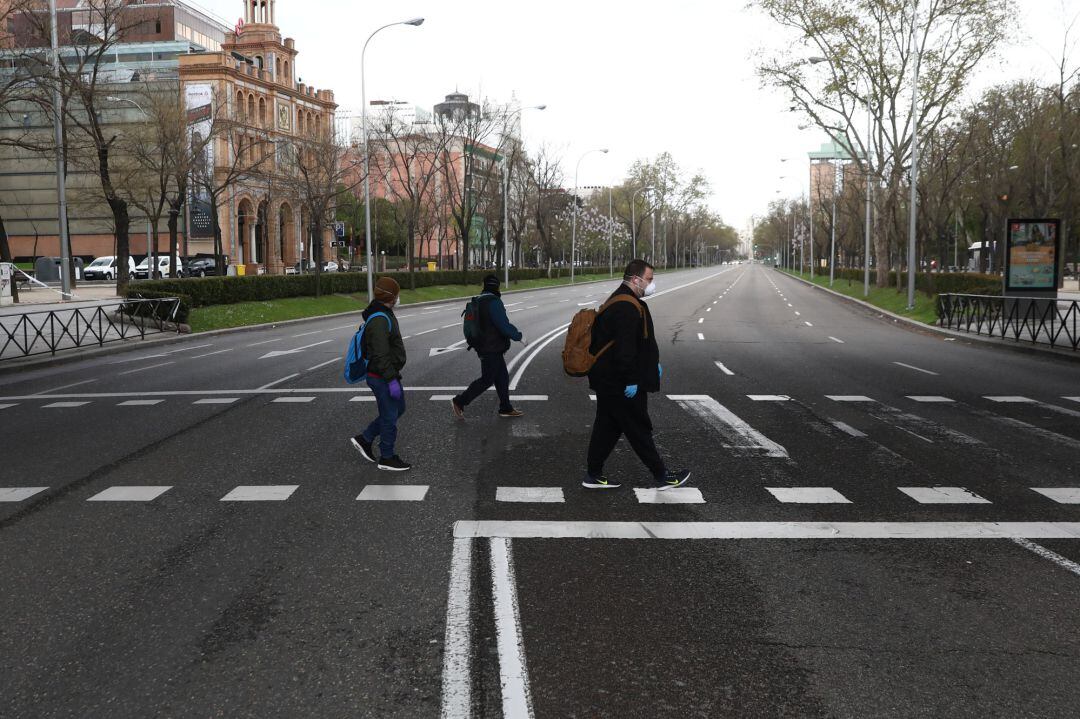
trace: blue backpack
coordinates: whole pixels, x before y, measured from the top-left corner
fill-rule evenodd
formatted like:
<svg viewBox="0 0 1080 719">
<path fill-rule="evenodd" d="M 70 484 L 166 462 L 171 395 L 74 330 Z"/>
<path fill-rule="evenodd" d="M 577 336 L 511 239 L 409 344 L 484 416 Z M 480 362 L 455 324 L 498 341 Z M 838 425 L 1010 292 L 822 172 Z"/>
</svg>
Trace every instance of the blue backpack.
<svg viewBox="0 0 1080 719">
<path fill-rule="evenodd" d="M 345 359 L 344 378 L 349 385 L 357 383 L 366 378 L 368 363 L 368 358 L 363 355 L 363 339 L 366 326 L 375 317 L 385 317 L 392 330 L 392 323 L 388 315 L 382 312 L 376 312 L 370 315 L 354 335 L 348 346 Z"/>
</svg>

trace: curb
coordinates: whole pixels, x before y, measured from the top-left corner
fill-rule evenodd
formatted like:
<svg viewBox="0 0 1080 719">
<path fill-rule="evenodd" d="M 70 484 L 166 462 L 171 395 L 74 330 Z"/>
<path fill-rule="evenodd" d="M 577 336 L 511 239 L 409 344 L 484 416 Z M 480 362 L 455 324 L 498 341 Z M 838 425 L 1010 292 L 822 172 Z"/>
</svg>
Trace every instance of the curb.
<svg viewBox="0 0 1080 719">
<path fill-rule="evenodd" d="M 68 354 L 0 361 L 0 377 L 27 369 L 38 369 L 67 364 L 72 362 L 117 354 L 157 345 L 170 345 L 210 337 L 268 329 L 362 313 L 361 308 L 351 311 L 220 329 L 197 333 L 160 333 L 144 339 L 127 341 L 117 341 L 98 347 Z M 401 305 L 400 309 L 427 307 L 465 301 L 472 295 L 464 295 L 458 298 L 425 301 Z M 568 284 L 537 288 L 512 290 L 501 293 L 507 295 L 557 289 L 571 286 Z M 574 283 L 574 287 L 615 281 L 617 278 Z"/>
<path fill-rule="evenodd" d="M 1030 344 L 1011 343 L 999 338 L 958 331 L 933 325 L 929 325 L 884 309 L 865 301 L 835 291 L 786 272 L 777 270 L 782 275 L 839 298 L 853 303 L 871 311 L 881 317 L 888 317 L 906 324 L 912 328 L 974 342 L 989 346 L 1027 353 L 1035 353 L 1063 358 L 1075 361 L 1080 358 L 1080 353 L 1072 351 Z"/>
</svg>

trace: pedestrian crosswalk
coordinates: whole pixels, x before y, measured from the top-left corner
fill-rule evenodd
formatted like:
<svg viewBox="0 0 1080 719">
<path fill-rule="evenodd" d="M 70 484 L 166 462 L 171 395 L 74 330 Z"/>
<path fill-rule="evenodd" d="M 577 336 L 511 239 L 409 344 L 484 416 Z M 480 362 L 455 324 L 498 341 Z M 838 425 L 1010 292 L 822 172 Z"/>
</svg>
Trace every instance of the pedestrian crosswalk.
<svg viewBox="0 0 1080 719">
<path fill-rule="evenodd" d="M 728 493 L 730 487 L 723 483 L 704 480 L 701 486 L 688 486 L 664 490 L 636 487 L 630 492 L 615 490 L 595 491 L 581 490 L 575 481 L 568 486 L 500 486 L 487 496 L 488 501 L 510 504 L 564 504 L 582 501 L 583 497 L 633 497 L 637 504 L 688 504 L 731 503 Z M 756 489 L 760 501 L 772 501 L 782 504 L 855 504 L 837 488 L 820 486 L 796 486 L 776 487 L 764 486 Z M 894 488 L 916 505 L 994 504 L 993 500 L 964 487 L 954 486 L 906 486 Z M 285 502 L 302 493 L 326 493 L 322 487 L 287 485 L 238 485 L 219 498 L 219 502 Z M 114 485 L 96 492 L 85 498 L 86 502 L 153 502 L 167 495 L 185 491 L 172 486 Z M 359 501 L 424 501 L 430 494 L 430 485 L 367 484 L 355 499 Z M 1080 505 L 1080 487 L 1029 487 L 1030 491 L 1054 505 Z M 49 487 L 0 487 L 0 503 L 16 503 L 29 500 L 50 488 Z"/>
</svg>

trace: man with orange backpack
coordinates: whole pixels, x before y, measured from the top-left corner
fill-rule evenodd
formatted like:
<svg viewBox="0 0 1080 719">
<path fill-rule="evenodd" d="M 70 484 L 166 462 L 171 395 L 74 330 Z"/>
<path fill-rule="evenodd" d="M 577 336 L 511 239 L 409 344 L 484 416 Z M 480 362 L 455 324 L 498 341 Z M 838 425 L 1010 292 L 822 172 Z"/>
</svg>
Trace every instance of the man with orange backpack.
<svg viewBox="0 0 1080 719">
<path fill-rule="evenodd" d="M 635 259 L 627 265 L 622 283 L 599 309 L 592 324 L 589 348 L 591 366 L 588 370 L 589 386 L 596 394 L 596 415 L 587 452 L 587 473 L 581 484 L 586 489 L 614 489 L 621 486 L 621 482 L 604 477 L 603 466 L 621 436 L 625 436 L 631 447 L 653 476 L 657 491 L 681 486 L 689 480 L 689 470 L 668 470 L 658 452 L 652 436 L 653 427 L 648 412 L 647 393 L 659 391 L 662 371 L 652 318 L 647 305 L 640 299 L 655 292 L 654 267 L 643 260 Z"/>
</svg>

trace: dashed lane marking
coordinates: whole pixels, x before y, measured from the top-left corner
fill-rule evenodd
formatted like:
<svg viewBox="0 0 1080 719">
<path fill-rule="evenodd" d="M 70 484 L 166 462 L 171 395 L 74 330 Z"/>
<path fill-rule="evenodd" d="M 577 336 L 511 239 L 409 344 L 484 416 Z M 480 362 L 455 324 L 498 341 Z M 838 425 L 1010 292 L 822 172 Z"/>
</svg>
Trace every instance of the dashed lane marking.
<svg viewBox="0 0 1080 719">
<path fill-rule="evenodd" d="M 321 333 L 325 330 L 316 330 L 297 334 L 290 336 L 293 338 L 297 338 Z"/>
<path fill-rule="evenodd" d="M 1063 504 L 1080 504 L 1080 488 L 1076 487 L 1055 487 L 1053 488 L 1031 488 L 1031 490 L 1049 498 L 1056 502 Z"/>
<path fill-rule="evenodd" d="M 939 373 L 928 370 L 912 365 L 897 361 L 892 362 L 892 364 L 896 365 L 922 373 L 929 375 L 936 376 L 940 376 Z"/>
<path fill-rule="evenodd" d="M 353 397 L 348 401 L 353 402 L 377 402 L 376 398 L 374 396 L 362 395 L 358 395 Z"/>
<path fill-rule="evenodd" d="M 839 402 L 873 402 L 874 400 L 869 397 L 860 395 L 825 395 L 828 399 Z"/>
<path fill-rule="evenodd" d="M 920 403 L 953 403 L 955 400 L 942 396 L 907 396 L 907 398 Z"/>
<path fill-rule="evenodd" d="M 173 486 L 112 486 L 88 498 L 87 501 L 104 502 L 148 502 L 153 500 L 170 490 Z"/>
<path fill-rule="evenodd" d="M 434 332 L 438 330 L 438 328 L 431 328 L 433 329 L 425 330 L 420 332 L 414 333 L 416 334 L 412 336 L 419 336 Z"/>
<path fill-rule="evenodd" d="M 0 487 L 0 502 L 19 502 L 48 489 L 48 487 Z"/>
<path fill-rule="evenodd" d="M 839 430 L 853 437 L 860 438 L 866 437 L 866 434 L 843 422 L 838 420 L 831 420 L 830 423 Z"/>
<path fill-rule="evenodd" d="M 815 504 L 838 503 L 852 503 L 847 498 L 835 489 L 827 487 L 792 487 L 778 488 L 766 487 L 765 489 L 779 501 L 785 503 L 808 503 Z"/>
<path fill-rule="evenodd" d="M 87 401 L 63 401 L 59 402 L 56 402 L 44 405 L 43 408 L 74 408 L 83 406 L 90 403 Z"/>
<path fill-rule="evenodd" d="M 496 502 L 527 503 L 564 503 L 565 499 L 562 487 L 496 487 Z"/>
<path fill-rule="evenodd" d="M 843 344 L 846 343 L 842 340 L 838 338 L 833 336 L 830 336 L 827 338 L 837 343 Z"/>
<path fill-rule="evenodd" d="M 242 485 L 235 488 L 219 500 L 222 501 L 285 501 L 295 492 L 299 485 L 273 485 L 251 486 Z"/>
<path fill-rule="evenodd" d="M 118 373 L 118 376 L 122 376 L 130 374 L 144 371 L 154 369 L 165 366 L 170 365 L 175 363 L 173 361 L 169 361 L 148 366 L 138 368 Z"/>
<path fill-rule="evenodd" d="M 313 371 L 321 368 L 330 364 L 336 363 L 341 361 L 340 358 L 334 358 L 308 368 L 303 371 L 308 372 Z"/>
<path fill-rule="evenodd" d="M 808 321 L 804 321 L 805 325 L 809 327 L 813 327 L 813 324 Z"/>
<path fill-rule="evenodd" d="M 245 347 L 253 347 L 275 342 L 282 341 L 286 337 L 279 337 L 271 339 L 262 341 L 245 345 Z"/>
<path fill-rule="evenodd" d="M 990 504 L 990 501 L 962 487 L 942 487 L 898 487 L 899 490 L 918 502 L 925 504 Z"/>
<path fill-rule="evenodd" d="M 140 399 L 138 400 L 130 400 L 118 403 L 118 406 L 154 406 L 165 401 L 162 399 Z"/>
<path fill-rule="evenodd" d="M 1063 396 L 1063 400 L 1064 399 L 1080 403 L 1080 396 Z"/>
<path fill-rule="evenodd" d="M 356 499 L 360 501 L 423 501 L 429 489 L 429 485 L 366 485 Z"/>
<path fill-rule="evenodd" d="M 314 401 L 315 397 L 313 396 L 285 396 L 281 397 L 277 397 L 270 402 L 274 403 L 308 403 Z"/>
<path fill-rule="evenodd" d="M 679 487 L 661 491 L 653 488 L 635 488 L 634 490 L 637 500 L 640 504 L 702 504 L 706 503 L 700 489 L 692 487 Z"/>
<path fill-rule="evenodd" d="M 229 398 L 225 397 L 217 397 L 213 398 L 205 398 L 194 401 L 193 404 L 198 405 L 226 404 L 230 404 L 235 402 L 239 399 L 234 397 Z"/>
<path fill-rule="evenodd" d="M 220 354 L 233 351 L 233 348 L 228 348 L 215 351 L 192 356 L 191 355 L 190 359 L 197 359 Z"/>
<path fill-rule="evenodd" d="M 1034 400 L 1023 396 L 984 396 L 985 399 L 998 403 L 1034 403 Z"/>
<path fill-rule="evenodd" d="M 722 371 L 725 375 L 732 376 L 734 375 L 734 372 L 727 368 L 722 362 L 718 361 L 714 361 L 715 366 Z"/>
<path fill-rule="evenodd" d="M 704 333 L 697 333 L 697 336 L 699 340 L 704 340 L 705 338 L 703 334 Z"/>
<path fill-rule="evenodd" d="M 702 324 L 704 322 L 704 318 L 703 317 L 698 319 L 698 324 Z"/>
</svg>

